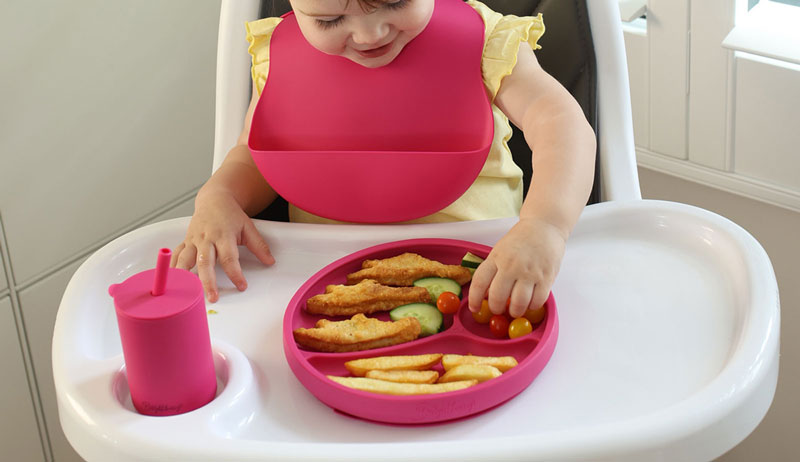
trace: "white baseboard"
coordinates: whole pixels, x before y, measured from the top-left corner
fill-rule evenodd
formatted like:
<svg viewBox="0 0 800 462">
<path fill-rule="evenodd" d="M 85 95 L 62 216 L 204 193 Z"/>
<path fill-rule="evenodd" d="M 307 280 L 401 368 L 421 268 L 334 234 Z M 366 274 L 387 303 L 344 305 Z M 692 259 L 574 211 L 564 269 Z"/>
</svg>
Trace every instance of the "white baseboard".
<svg viewBox="0 0 800 462">
<path fill-rule="evenodd" d="M 693 163 L 689 161 L 674 158 L 637 147 L 636 152 L 638 165 L 648 169 L 705 185 L 734 194 L 763 202 L 796 212 L 800 212 L 800 191 L 772 184 L 768 182 L 734 173 L 721 171 Z"/>
</svg>

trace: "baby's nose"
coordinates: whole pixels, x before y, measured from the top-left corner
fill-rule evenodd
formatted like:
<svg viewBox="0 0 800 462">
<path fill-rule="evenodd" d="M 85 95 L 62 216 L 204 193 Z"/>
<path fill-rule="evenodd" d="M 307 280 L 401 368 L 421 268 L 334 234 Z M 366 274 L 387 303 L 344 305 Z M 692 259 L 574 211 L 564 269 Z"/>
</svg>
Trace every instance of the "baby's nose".
<svg viewBox="0 0 800 462">
<path fill-rule="evenodd" d="M 351 38 L 354 44 L 358 46 L 362 46 L 379 45 L 389 34 L 390 28 L 387 23 L 376 18 L 371 18 L 372 15 L 366 15 L 361 20 L 356 22 L 352 31 Z"/>
</svg>

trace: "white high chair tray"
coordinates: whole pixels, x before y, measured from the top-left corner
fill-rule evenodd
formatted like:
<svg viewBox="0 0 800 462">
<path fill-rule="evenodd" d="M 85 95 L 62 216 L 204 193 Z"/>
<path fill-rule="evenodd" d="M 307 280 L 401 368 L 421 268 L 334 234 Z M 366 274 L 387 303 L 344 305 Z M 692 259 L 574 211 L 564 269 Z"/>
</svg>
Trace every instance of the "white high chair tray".
<svg viewBox="0 0 800 462">
<path fill-rule="evenodd" d="M 778 372 L 779 306 L 776 281 L 768 257 L 759 244 L 741 228 L 718 215 L 682 204 L 653 201 L 605 202 L 587 207 L 572 236 L 554 290 L 561 325 L 558 342 L 550 362 L 528 388 L 506 403 L 475 416 L 446 423 L 421 426 L 386 425 L 361 420 L 336 412 L 316 399 L 292 374 L 283 355 L 281 332 L 284 309 L 299 286 L 323 266 L 354 251 L 383 242 L 422 237 L 445 237 L 493 245 L 517 219 L 426 225 L 382 226 L 309 225 L 257 222 L 258 229 L 268 240 L 278 263 L 267 269 L 245 250 L 241 257 L 250 288 L 240 294 L 220 270 L 221 298 L 208 317 L 221 385 L 217 398 L 197 411 L 170 417 L 146 417 L 133 412 L 123 373 L 123 359 L 109 285 L 154 266 L 158 248 L 175 246 L 183 237 L 189 218 L 166 221 L 134 231 L 108 244 L 87 260 L 74 275 L 61 302 L 53 339 L 53 366 L 62 426 L 71 444 L 88 461 L 179 460 L 219 461 L 268 460 L 589 460 L 628 461 L 663 460 L 710 460 L 729 450 L 748 435 L 762 419 L 773 398 Z"/>
</svg>

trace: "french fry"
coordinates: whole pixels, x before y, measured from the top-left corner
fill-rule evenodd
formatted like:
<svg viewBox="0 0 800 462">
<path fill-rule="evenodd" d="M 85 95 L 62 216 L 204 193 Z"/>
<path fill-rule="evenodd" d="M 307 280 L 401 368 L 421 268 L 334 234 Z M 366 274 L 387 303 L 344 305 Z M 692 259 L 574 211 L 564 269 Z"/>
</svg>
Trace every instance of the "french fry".
<svg viewBox="0 0 800 462">
<path fill-rule="evenodd" d="M 446 354 L 442 356 L 442 366 L 446 372 L 454 367 L 463 364 L 483 364 L 493 366 L 502 372 L 505 372 L 514 367 L 518 364 L 515 358 L 510 356 L 496 357 L 468 355 Z"/>
<path fill-rule="evenodd" d="M 443 383 L 425 384 L 392 382 L 363 377 L 350 377 L 328 376 L 328 378 L 338 383 L 351 388 L 382 394 L 397 395 L 413 395 L 441 393 L 463 389 L 479 383 L 475 380 L 462 381 Z"/>
<path fill-rule="evenodd" d="M 461 364 L 451 368 L 439 379 L 437 383 L 445 383 L 464 380 L 475 380 L 481 382 L 498 377 L 503 374 L 498 368 L 485 364 Z"/>
<path fill-rule="evenodd" d="M 393 370 L 389 371 L 377 370 L 371 370 L 366 373 L 365 377 L 393 382 L 408 383 L 435 383 L 439 377 L 439 372 L 432 370 L 423 370 L 419 371 L 415 370 Z"/>
<path fill-rule="evenodd" d="M 369 370 L 380 370 L 384 371 L 397 370 L 423 370 L 428 369 L 440 362 L 443 354 L 425 354 L 421 355 L 408 355 L 386 356 L 358 359 L 345 362 L 345 366 L 354 376 L 363 377 Z"/>
</svg>

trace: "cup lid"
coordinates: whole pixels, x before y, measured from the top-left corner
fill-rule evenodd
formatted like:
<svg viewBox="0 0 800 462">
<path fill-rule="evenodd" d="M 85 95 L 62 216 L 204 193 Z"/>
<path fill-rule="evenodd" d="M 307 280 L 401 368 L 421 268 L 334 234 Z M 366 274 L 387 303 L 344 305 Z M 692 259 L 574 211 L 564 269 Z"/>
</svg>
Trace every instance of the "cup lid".
<svg viewBox="0 0 800 462">
<path fill-rule="evenodd" d="M 202 285 L 198 277 L 189 271 L 170 267 L 162 295 L 153 295 L 153 282 L 156 275 L 156 269 L 146 270 L 131 276 L 123 282 L 118 284 L 112 284 L 109 288 L 109 293 L 114 299 L 114 303 L 118 314 L 134 319 L 147 320 L 161 319 L 177 315 L 189 309 L 198 303 L 204 303 Z"/>
</svg>

